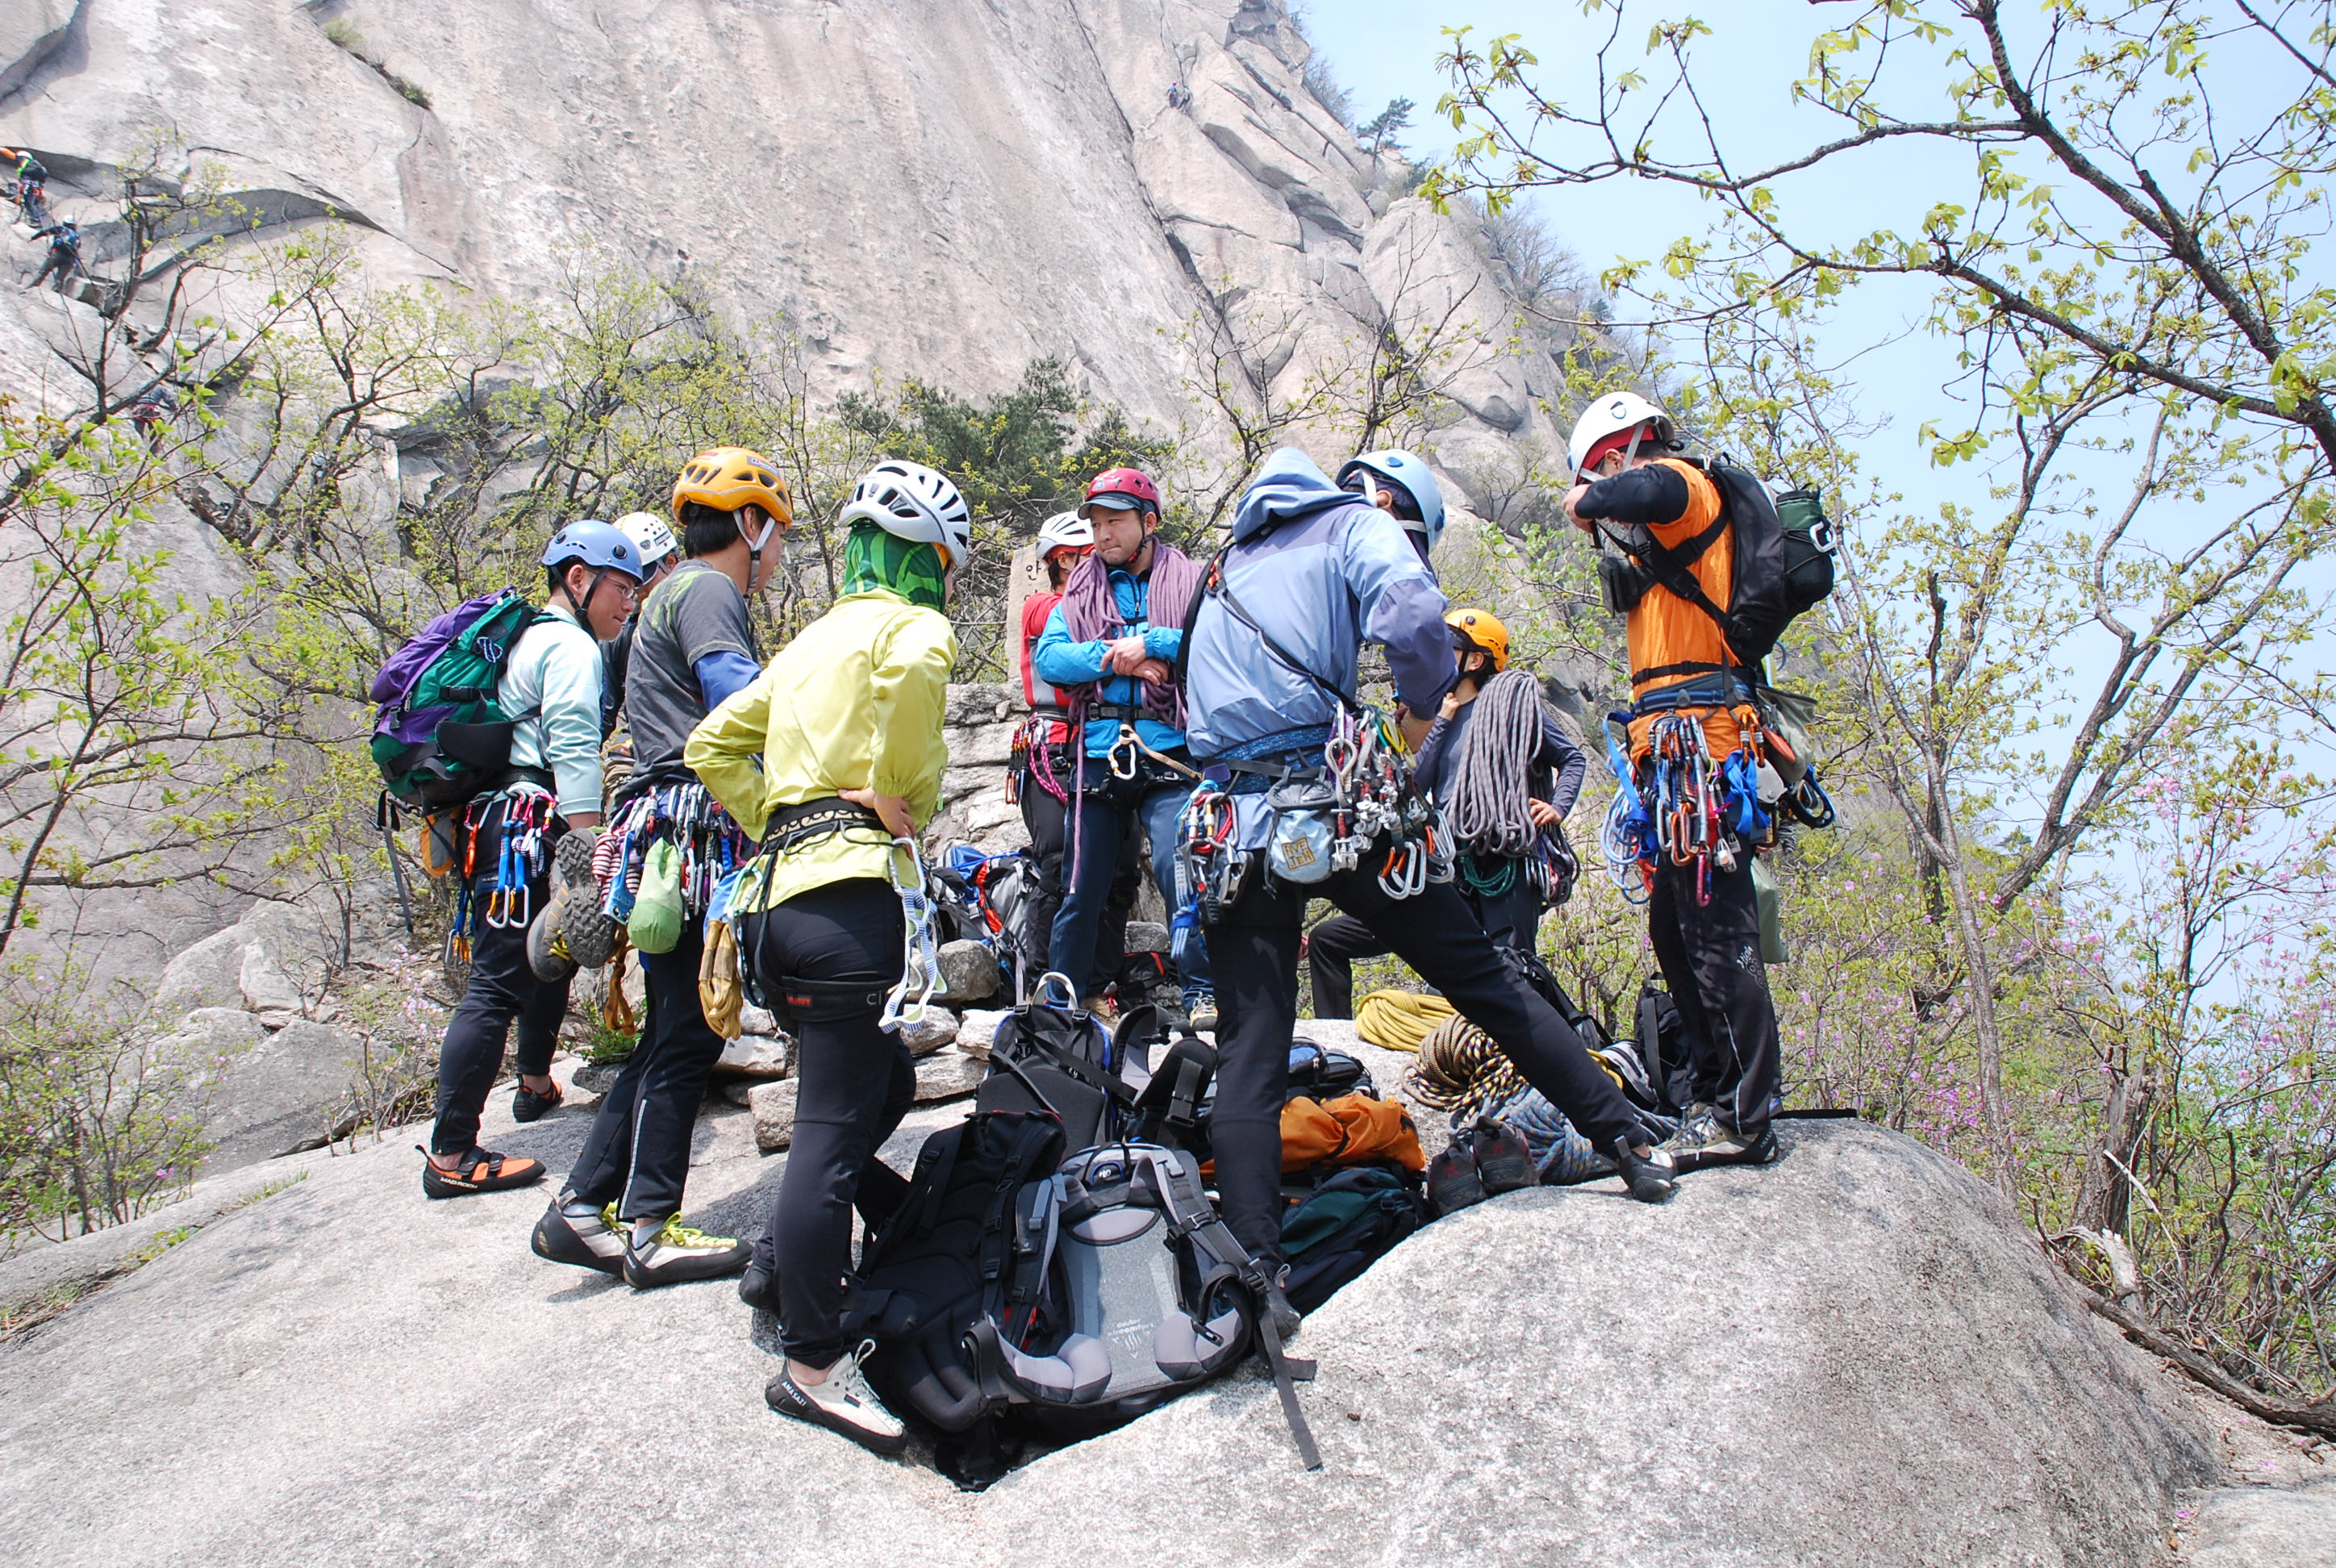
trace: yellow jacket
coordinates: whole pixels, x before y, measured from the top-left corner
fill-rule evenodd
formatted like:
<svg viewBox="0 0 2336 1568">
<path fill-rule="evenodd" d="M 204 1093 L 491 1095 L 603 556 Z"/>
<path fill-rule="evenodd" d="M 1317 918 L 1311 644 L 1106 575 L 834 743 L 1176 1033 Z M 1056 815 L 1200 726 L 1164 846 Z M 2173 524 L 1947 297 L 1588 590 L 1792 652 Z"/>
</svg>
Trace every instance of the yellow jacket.
<svg viewBox="0 0 2336 1568">
<path fill-rule="evenodd" d="M 782 649 L 756 680 L 725 701 L 694 729 L 685 748 L 685 762 L 749 835 L 760 838 L 774 809 L 862 788 L 905 798 L 920 823 L 935 812 L 948 760 L 943 733 L 948 683 L 957 650 L 952 628 L 945 616 L 880 589 L 844 596 Z M 766 909 L 813 889 L 852 878 L 886 877 L 891 849 L 880 830 L 849 830 L 817 839 L 775 860 L 759 860 L 741 881 L 731 907 L 740 913 Z"/>
</svg>

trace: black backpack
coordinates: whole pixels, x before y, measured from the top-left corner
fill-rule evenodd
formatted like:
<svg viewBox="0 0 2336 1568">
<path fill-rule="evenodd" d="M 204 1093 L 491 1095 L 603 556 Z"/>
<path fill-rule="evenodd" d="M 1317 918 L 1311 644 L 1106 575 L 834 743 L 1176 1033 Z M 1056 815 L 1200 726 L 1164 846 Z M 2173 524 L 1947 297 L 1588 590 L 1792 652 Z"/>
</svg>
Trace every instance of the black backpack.
<svg viewBox="0 0 2336 1568">
<path fill-rule="evenodd" d="M 1722 456 L 1695 463 L 1714 483 L 1721 501 L 1719 516 L 1710 526 L 1674 549 L 1664 548 L 1643 531 L 1615 542 L 1639 560 L 1657 584 L 1703 611 L 1720 628 L 1732 656 L 1746 671 L 1758 671 L 1792 620 L 1831 596 L 1835 584 L 1835 536 L 1817 493 L 1804 487 L 1776 497 L 1757 476 Z M 1689 569 L 1725 530 L 1733 533 L 1730 603 L 1723 609 L 1705 593 Z"/>
<path fill-rule="evenodd" d="M 1283 1286 L 1292 1305 L 1309 1314 L 1425 1222 L 1427 1215 L 1418 1177 L 1391 1166 L 1373 1164 L 1344 1168 L 1296 1194 L 1281 1219 L 1281 1245 L 1290 1271 Z"/>
<path fill-rule="evenodd" d="M 1666 1115 L 1682 1115 L 1692 1103 L 1694 1072 L 1683 1018 L 1669 993 L 1651 979 L 1644 983 L 1637 1004 L 1633 1044 L 1650 1092 L 1651 1108 Z"/>
<path fill-rule="evenodd" d="M 1140 1094 L 1149 1082 L 1149 1050 L 1158 1032 L 1157 1010 L 1146 1004 L 1126 1011 L 1113 1032 L 1085 1008 L 1050 1004 L 1042 994 L 1009 1013 L 999 1026 L 991 1044 L 988 1074 L 976 1094 L 978 1110 L 1049 1114 L 1060 1123 L 1068 1150 L 1085 1149 L 1129 1135 L 1134 1129 Z"/>
</svg>

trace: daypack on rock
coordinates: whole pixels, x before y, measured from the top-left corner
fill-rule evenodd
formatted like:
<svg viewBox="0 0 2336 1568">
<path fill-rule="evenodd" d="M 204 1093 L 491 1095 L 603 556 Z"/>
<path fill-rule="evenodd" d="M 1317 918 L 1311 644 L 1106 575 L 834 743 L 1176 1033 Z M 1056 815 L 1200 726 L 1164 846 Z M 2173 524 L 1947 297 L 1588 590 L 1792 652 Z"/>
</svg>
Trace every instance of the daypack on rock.
<svg viewBox="0 0 2336 1568">
<path fill-rule="evenodd" d="M 498 687 L 522 633 L 546 617 L 512 588 L 470 600 L 437 617 L 397 651 L 375 676 L 368 693 L 377 708 L 370 749 L 388 796 L 432 811 L 461 803 L 506 782 L 513 724 L 498 701 Z"/>
<path fill-rule="evenodd" d="M 1790 622 L 1830 596 L 1835 585 L 1835 535 L 1815 492 L 1799 488 L 1776 497 L 1756 475 L 1721 456 L 1689 461 L 1703 470 L 1720 493 L 1720 515 L 1710 526 L 1676 548 L 1665 548 L 1641 529 L 1611 539 L 1640 561 L 1655 582 L 1701 610 L 1718 626 L 1736 661 L 1747 673 L 1758 672 Z M 1719 607 L 1705 593 L 1689 569 L 1725 531 L 1733 533 L 1729 603 Z"/>
<path fill-rule="evenodd" d="M 1007 968 L 1016 969 L 1017 984 L 1023 977 L 1034 977 L 1046 970 L 1051 935 L 1039 920 L 1041 911 L 1037 865 L 1027 853 L 1019 851 L 988 858 L 970 872 L 970 881 L 981 895 L 993 942 Z"/>
<path fill-rule="evenodd" d="M 1294 1037 L 1289 1053 L 1285 1100 L 1303 1095 L 1320 1101 L 1356 1092 L 1376 1095 L 1376 1086 L 1365 1065 L 1349 1053 L 1324 1047 L 1302 1036 Z"/>
<path fill-rule="evenodd" d="M 1057 976 L 1045 977 L 1032 1000 L 1008 1013 L 992 1040 L 988 1074 L 976 1094 L 978 1110 L 1046 1113 L 1058 1118 L 1068 1147 L 1076 1152 L 1126 1135 L 1132 1130 L 1137 1100 L 1150 1080 L 1148 1052 L 1157 1032 L 1157 1012 L 1147 1004 L 1123 1014 L 1114 1031 L 1107 1031 L 1095 1015 L 1073 1004 L 1050 1002 L 1049 996 L 1068 990 Z"/>
<path fill-rule="evenodd" d="M 1282 1215 L 1280 1242 L 1290 1271 L 1283 1282 L 1286 1294 L 1300 1313 L 1310 1313 L 1426 1221 L 1426 1213 L 1417 1178 L 1382 1166 L 1368 1165 L 1335 1172 L 1299 1197 Z"/>
</svg>

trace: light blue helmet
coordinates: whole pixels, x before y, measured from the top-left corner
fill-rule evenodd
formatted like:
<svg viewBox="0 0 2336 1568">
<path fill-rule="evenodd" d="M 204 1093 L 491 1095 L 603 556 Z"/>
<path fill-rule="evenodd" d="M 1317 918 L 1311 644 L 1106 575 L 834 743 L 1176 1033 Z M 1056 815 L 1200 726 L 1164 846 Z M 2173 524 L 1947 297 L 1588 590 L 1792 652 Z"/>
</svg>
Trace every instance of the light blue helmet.
<svg viewBox="0 0 2336 1568">
<path fill-rule="evenodd" d="M 1398 449 L 1385 449 L 1357 454 L 1340 468 L 1335 482 L 1347 489 L 1349 479 L 1363 471 L 1396 485 L 1413 500 L 1420 514 L 1419 520 L 1403 519 L 1406 529 L 1424 535 L 1426 547 L 1432 551 L 1445 525 L 1445 509 L 1439 487 L 1424 459 L 1413 453 Z"/>
<path fill-rule="evenodd" d="M 645 577 L 647 569 L 638 548 L 616 525 L 588 518 L 563 524 L 548 545 L 541 560 L 547 569 L 578 562 L 602 571 L 613 570 L 624 573 L 638 582 Z"/>
</svg>

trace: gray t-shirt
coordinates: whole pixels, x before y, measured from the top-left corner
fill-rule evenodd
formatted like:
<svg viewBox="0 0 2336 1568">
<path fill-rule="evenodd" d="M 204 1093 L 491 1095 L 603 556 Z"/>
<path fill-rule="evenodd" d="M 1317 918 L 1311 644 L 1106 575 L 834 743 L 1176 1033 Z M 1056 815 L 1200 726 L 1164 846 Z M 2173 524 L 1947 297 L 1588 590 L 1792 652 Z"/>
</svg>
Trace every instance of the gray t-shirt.
<svg viewBox="0 0 2336 1568">
<path fill-rule="evenodd" d="M 696 667 L 706 656 L 726 652 L 760 664 L 744 596 L 729 578 L 705 561 L 688 560 L 656 587 L 639 610 L 626 685 L 626 709 L 634 745 L 636 783 L 645 785 L 687 782 L 691 776 L 682 759 L 688 735 L 707 716 Z"/>
</svg>

